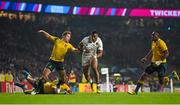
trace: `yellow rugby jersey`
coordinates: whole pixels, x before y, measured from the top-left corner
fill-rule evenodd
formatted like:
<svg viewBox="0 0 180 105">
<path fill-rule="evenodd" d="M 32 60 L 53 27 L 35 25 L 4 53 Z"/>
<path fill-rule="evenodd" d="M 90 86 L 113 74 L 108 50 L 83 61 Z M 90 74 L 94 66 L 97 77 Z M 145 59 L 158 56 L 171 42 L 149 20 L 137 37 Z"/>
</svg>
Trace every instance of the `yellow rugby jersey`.
<svg viewBox="0 0 180 105">
<path fill-rule="evenodd" d="M 52 81 L 54 82 L 46 82 L 43 87 L 44 91 L 44 93 L 49 94 L 51 94 L 55 93 L 54 89 L 56 86 L 57 81 Z"/>
<path fill-rule="evenodd" d="M 4 74 L 0 74 L 0 82 L 5 82 L 5 75 Z"/>
<path fill-rule="evenodd" d="M 152 57 L 151 61 L 154 63 L 157 61 L 162 61 L 162 63 L 166 63 L 166 59 L 164 59 L 162 60 L 161 58 L 163 54 L 163 51 L 168 50 L 166 43 L 161 39 L 159 39 L 159 40 L 155 42 L 153 40 L 152 43 L 151 47 L 152 51 Z"/>
<path fill-rule="evenodd" d="M 69 49 L 70 50 L 74 48 L 70 43 L 66 43 L 66 42 L 62 40 L 57 37 L 51 36 L 52 41 L 53 39 L 54 44 L 50 59 L 54 61 L 63 62 L 64 62 L 64 60 L 65 56 Z"/>
<path fill-rule="evenodd" d="M 5 76 L 5 80 L 6 82 L 10 82 L 10 78 L 8 73 L 6 73 Z"/>
</svg>

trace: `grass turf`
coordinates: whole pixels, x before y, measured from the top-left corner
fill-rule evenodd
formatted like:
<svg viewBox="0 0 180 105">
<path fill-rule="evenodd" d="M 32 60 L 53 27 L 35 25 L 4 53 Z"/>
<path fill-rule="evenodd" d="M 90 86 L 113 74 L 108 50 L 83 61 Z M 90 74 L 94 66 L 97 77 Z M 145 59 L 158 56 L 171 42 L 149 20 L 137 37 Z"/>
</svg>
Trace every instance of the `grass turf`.
<svg viewBox="0 0 180 105">
<path fill-rule="evenodd" d="M 0 104 L 180 104 L 180 93 L 140 93 L 137 95 L 130 95 L 126 93 L 103 93 L 99 94 L 95 93 L 76 93 L 72 95 L 56 94 L 52 94 L 34 95 L 26 95 L 22 93 L 10 94 L 2 94 L 1 92 L 0 97 Z"/>
</svg>

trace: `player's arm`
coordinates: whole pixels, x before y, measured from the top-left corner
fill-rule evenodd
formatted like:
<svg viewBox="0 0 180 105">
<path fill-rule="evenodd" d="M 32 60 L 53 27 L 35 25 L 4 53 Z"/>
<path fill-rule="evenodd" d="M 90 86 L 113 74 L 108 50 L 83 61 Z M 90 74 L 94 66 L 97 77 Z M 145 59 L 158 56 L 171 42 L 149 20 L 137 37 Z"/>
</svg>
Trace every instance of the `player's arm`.
<svg viewBox="0 0 180 105">
<path fill-rule="evenodd" d="M 97 54 L 97 58 L 98 58 L 102 57 L 103 53 L 103 50 L 98 50 Z"/>
<path fill-rule="evenodd" d="M 43 34 L 40 35 L 42 35 L 46 38 L 51 41 L 53 41 L 53 39 L 52 35 L 51 35 L 45 31 L 43 30 L 39 30 L 38 32 Z"/>
<path fill-rule="evenodd" d="M 73 52 L 79 52 L 79 49 L 78 48 L 74 48 L 74 47 L 70 50 Z"/>
<path fill-rule="evenodd" d="M 74 47 L 74 46 L 70 44 L 70 46 L 68 50 L 71 52 L 79 52 L 79 49 Z"/>
<path fill-rule="evenodd" d="M 160 45 L 163 52 L 162 53 L 161 59 L 163 60 L 167 58 L 169 56 L 169 52 L 167 46 L 164 42 L 161 42 Z"/>
<path fill-rule="evenodd" d="M 141 62 L 144 63 L 152 57 L 152 50 L 150 50 L 147 54 L 146 56 L 141 59 Z"/>
<path fill-rule="evenodd" d="M 162 60 L 166 59 L 169 55 L 169 51 L 168 50 L 164 50 L 166 51 L 163 51 L 163 54 L 161 58 Z"/>
<path fill-rule="evenodd" d="M 83 51 L 83 43 L 81 41 L 78 46 L 78 50 L 81 51 Z"/>
<path fill-rule="evenodd" d="M 97 58 L 98 58 L 102 57 L 103 53 L 103 44 L 101 40 L 99 42 L 99 47 L 97 51 Z"/>
</svg>

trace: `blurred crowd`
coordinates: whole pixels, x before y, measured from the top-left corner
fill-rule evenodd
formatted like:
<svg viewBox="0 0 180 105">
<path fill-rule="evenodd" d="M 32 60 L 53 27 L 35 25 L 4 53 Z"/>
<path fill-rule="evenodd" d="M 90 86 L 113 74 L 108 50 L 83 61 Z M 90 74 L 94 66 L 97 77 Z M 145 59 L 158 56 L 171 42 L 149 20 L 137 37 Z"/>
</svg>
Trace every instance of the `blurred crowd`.
<svg viewBox="0 0 180 105">
<path fill-rule="evenodd" d="M 166 42 L 169 48 L 170 53 L 170 57 L 168 58 L 169 70 L 176 68 L 180 68 L 180 47 L 178 46 L 180 43 L 180 33 L 179 28 L 180 20 L 173 18 L 156 18 L 124 17 L 108 17 L 98 16 L 100 17 L 92 16 L 93 17 L 85 16 L 80 16 L 48 14 L 19 13 L 8 13 L 1 11 L 0 18 L 0 59 L 0 71 L 8 72 L 10 70 L 15 78 L 13 79 L 19 81 L 16 77 L 20 77 L 20 71 L 25 69 L 31 72 L 32 76 L 39 77 L 48 60 L 49 59 L 53 44 L 37 33 L 38 30 L 42 29 L 56 36 L 60 37 L 62 32 L 69 29 L 73 33 L 71 43 L 76 47 L 83 37 L 89 35 L 92 30 L 96 30 L 100 32 L 100 36 L 104 44 L 104 55 L 102 59 L 100 59 L 100 67 L 109 67 L 111 74 L 118 72 L 120 72 L 122 77 L 124 77 L 121 81 L 133 80 L 137 80 L 141 73 L 144 65 L 140 65 L 139 61 L 148 51 L 150 49 L 151 39 L 150 35 L 152 31 L 156 30 L 160 31 L 162 37 Z M 65 65 L 68 75 L 72 69 L 77 75 L 77 81 L 81 81 L 81 54 L 69 54 L 66 58 Z M 106 78 L 102 77 L 101 79 L 103 80 Z M 137 0 L 131 0 L 135 2 Z"/>
</svg>

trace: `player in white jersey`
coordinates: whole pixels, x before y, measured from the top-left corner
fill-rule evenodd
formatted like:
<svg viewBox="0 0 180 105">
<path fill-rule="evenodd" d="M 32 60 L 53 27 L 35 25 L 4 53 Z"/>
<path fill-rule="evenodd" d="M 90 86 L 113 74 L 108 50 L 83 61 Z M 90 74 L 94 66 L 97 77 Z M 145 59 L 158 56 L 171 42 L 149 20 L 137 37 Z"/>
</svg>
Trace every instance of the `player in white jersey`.
<svg viewBox="0 0 180 105">
<path fill-rule="evenodd" d="M 90 68 L 91 66 L 93 70 L 95 75 L 95 78 L 97 86 L 97 92 L 101 91 L 100 90 L 99 81 L 100 83 L 99 79 L 98 62 L 98 58 L 102 56 L 103 52 L 103 44 L 101 40 L 98 35 L 99 35 L 98 32 L 94 31 L 93 31 L 90 36 L 85 37 L 80 43 L 79 46 L 82 51 L 82 71 L 85 76 L 86 80 L 90 83 L 91 83 L 91 89 L 92 87 L 92 83 L 93 85 L 92 80 L 90 74 Z"/>
</svg>

